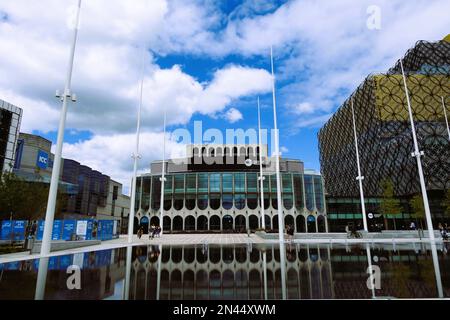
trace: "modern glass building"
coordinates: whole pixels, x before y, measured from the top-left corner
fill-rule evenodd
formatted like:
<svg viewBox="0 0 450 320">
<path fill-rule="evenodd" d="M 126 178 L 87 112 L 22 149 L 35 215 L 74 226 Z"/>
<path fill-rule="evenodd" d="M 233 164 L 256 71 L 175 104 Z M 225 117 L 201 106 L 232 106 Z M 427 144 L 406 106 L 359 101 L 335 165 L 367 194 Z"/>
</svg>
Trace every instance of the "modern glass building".
<svg viewBox="0 0 450 320">
<path fill-rule="evenodd" d="M 187 151 L 188 156 L 184 159 L 172 159 L 167 161 L 165 175 L 163 228 L 168 231 L 207 231 L 242 232 L 261 228 L 262 222 L 260 206 L 259 155 L 259 147 L 254 145 L 189 145 Z M 283 213 L 285 225 L 294 225 L 296 232 L 328 232 L 323 182 L 320 174 L 304 170 L 302 161 L 289 159 L 280 159 Z M 160 225 L 161 174 L 162 160 L 151 163 L 151 173 L 138 177 L 136 191 L 136 207 L 139 223 L 146 229 L 149 224 Z M 274 158 L 267 157 L 267 149 L 265 146 L 262 153 L 264 178 L 263 182 L 265 226 L 267 230 L 278 230 L 278 209 L 276 175 L 274 168 Z"/>
<path fill-rule="evenodd" d="M 22 109 L 15 106 L 0 99 L 0 172 L 7 170 L 12 170 L 14 165 L 15 153 L 17 141 L 19 133 L 21 120 L 22 116 Z"/>
<path fill-rule="evenodd" d="M 359 192 L 358 183 L 355 179 L 357 172 L 352 116 L 351 101 L 353 100 L 364 189 L 368 210 L 375 215 L 383 214 L 388 222 L 388 227 L 393 228 L 392 219 L 398 220 L 398 226 L 407 225 L 413 212 L 410 202 L 413 197 L 421 194 L 416 159 L 410 155 L 414 150 L 411 128 L 403 79 L 399 61 L 385 74 L 370 75 L 343 104 L 319 132 L 319 142 L 321 169 L 327 185 L 330 224 L 332 231 L 341 231 L 348 221 L 362 221 L 361 210 L 359 206 Z M 450 75 L 450 36 L 439 42 L 420 41 L 407 52 L 402 61 L 405 70 L 419 147 L 425 153 L 422 158 L 428 196 L 435 223 L 446 220 L 442 203 L 446 192 L 450 187 L 450 148 L 444 112 L 449 115 Z M 381 213 L 379 204 L 383 197 L 383 186 L 389 180 L 394 187 L 394 197 L 398 199 L 402 208 L 401 214 Z"/>
</svg>

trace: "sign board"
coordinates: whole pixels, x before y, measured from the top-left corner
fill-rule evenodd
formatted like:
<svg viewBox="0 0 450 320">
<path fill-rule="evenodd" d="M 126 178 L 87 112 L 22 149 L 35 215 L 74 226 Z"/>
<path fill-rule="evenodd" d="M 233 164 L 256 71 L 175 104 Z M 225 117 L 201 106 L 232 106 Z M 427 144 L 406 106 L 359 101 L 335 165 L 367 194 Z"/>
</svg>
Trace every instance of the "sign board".
<svg viewBox="0 0 450 320">
<path fill-rule="evenodd" d="M 54 220 L 53 228 L 52 233 L 52 240 L 60 240 L 61 238 L 62 221 L 60 220 Z"/>
<path fill-rule="evenodd" d="M 10 240 L 12 235 L 12 222 L 9 220 L 4 220 L 6 221 L 2 221 L 1 236 L 1 240 Z"/>
<path fill-rule="evenodd" d="M 81 236 L 86 236 L 87 230 L 88 221 L 84 220 L 79 220 L 81 221 L 77 221 L 76 231 L 76 235 Z"/>
<path fill-rule="evenodd" d="M 368 218 L 371 219 L 374 217 L 373 213 L 368 213 Z"/>
<path fill-rule="evenodd" d="M 64 220 L 63 231 L 62 239 L 65 240 L 71 240 L 72 234 L 75 234 L 76 220 Z"/>
<path fill-rule="evenodd" d="M 38 168 L 46 170 L 48 167 L 49 157 L 48 153 L 41 150 L 38 151 L 36 166 L 37 165 Z"/>
<path fill-rule="evenodd" d="M 19 240 L 24 240 L 25 238 L 25 233 L 27 222 L 28 221 L 17 220 L 15 222 L 14 220 L 13 226 L 14 240 L 18 241 Z"/>
<path fill-rule="evenodd" d="M 38 223 L 38 227 L 36 237 L 37 240 L 42 240 L 43 236 L 44 228 L 44 220 L 39 220 Z"/>
</svg>

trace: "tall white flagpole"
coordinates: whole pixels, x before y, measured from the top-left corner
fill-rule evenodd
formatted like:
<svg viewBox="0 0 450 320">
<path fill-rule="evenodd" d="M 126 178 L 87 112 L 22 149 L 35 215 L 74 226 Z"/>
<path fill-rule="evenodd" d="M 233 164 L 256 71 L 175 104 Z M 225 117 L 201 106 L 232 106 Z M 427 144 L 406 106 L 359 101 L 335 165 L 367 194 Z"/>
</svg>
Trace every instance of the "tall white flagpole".
<svg viewBox="0 0 450 320">
<path fill-rule="evenodd" d="M 142 71 L 140 89 L 140 96 L 138 112 L 137 121 L 137 125 L 135 141 L 135 151 L 132 156 L 134 160 L 133 173 L 131 192 L 130 209 L 128 227 L 128 243 L 132 243 L 132 240 L 134 232 L 135 203 L 136 193 L 137 175 L 137 171 L 138 161 L 141 157 L 139 153 L 140 130 L 141 116 L 143 101 L 144 72 L 145 50 L 142 53 Z"/>
<path fill-rule="evenodd" d="M 410 100 L 409 95 L 406 79 L 403 66 L 402 59 L 400 59 L 400 63 L 403 80 L 404 84 L 404 88 L 406 97 L 412 134 L 414 145 L 414 151 L 412 154 L 413 157 L 416 157 L 419 176 L 424 206 L 428 229 L 430 241 L 435 242 L 435 238 L 431 215 L 429 205 L 427 193 L 423 171 L 422 165 L 421 158 L 424 154 L 423 151 L 419 151 L 414 122 Z"/>
<path fill-rule="evenodd" d="M 279 234 L 279 241 L 284 243 L 284 223 L 282 213 L 283 212 L 281 194 L 280 166 L 280 161 L 279 156 L 280 158 L 279 147 L 279 135 L 277 125 L 276 97 L 275 92 L 275 78 L 274 71 L 273 54 L 273 50 L 271 45 L 271 62 L 272 84 L 273 107 L 274 119 L 274 135 L 275 149 L 276 169 L 277 191 L 278 216 Z"/>
<path fill-rule="evenodd" d="M 81 0 L 79 0 L 77 10 L 69 61 L 64 91 L 62 99 L 62 108 L 58 130 L 57 140 L 57 144 L 55 152 L 49 193 L 46 212 L 44 230 L 41 248 L 41 255 L 46 255 L 50 253 L 51 242 L 54 218 L 56 206 L 57 195 L 62 158 L 62 150 L 64 138 L 64 132 L 68 108 L 67 103 L 69 98 L 75 102 L 76 96 L 71 91 L 71 85 L 74 60 L 79 24 L 81 7 Z M 58 92 L 57 95 L 59 97 Z"/>
<path fill-rule="evenodd" d="M 360 160 L 359 156 L 358 141 L 357 137 L 356 124 L 354 108 L 354 100 L 352 96 L 351 101 L 351 107 L 352 113 L 353 127 L 355 143 L 356 154 L 357 164 L 358 175 L 355 179 L 359 181 L 359 186 L 361 202 L 363 221 L 364 230 L 368 233 L 368 228 L 366 212 L 364 197 L 363 186 L 362 181 L 364 178 L 361 173 Z"/>
<path fill-rule="evenodd" d="M 447 112 L 444 100 L 444 98 L 445 97 L 441 96 L 443 111 L 444 109 L 444 114 L 446 125 L 447 130 L 449 138 L 449 142 L 450 140 L 450 130 L 447 116 Z"/>
<path fill-rule="evenodd" d="M 164 106 L 164 117 L 163 124 L 164 130 L 163 128 L 164 133 L 163 142 L 163 156 L 162 165 L 161 186 L 161 194 L 160 213 L 160 218 L 161 236 L 163 233 L 163 224 L 164 204 L 164 190 L 166 178 L 165 177 L 165 162 L 166 142 L 166 109 Z"/>
<path fill-rule="evenodd" d="M 260 178 L 259 176 L 260 184 L 260 195 L 261 199 L 260 203 L 261 209 L 260 208 L 261 220 L 261 226 L 264 230 L 265 228 L 265 223 L 264 202 L 264 194 L 263 183 L 265 179 L 263 175 L 262 156 L 262 147 L 261 126 L 260 105 L 260 103 L 259 96 L 257 101 L 258 107 L 258 116 L 259 144 L 259 156 Z"/>
</svg>

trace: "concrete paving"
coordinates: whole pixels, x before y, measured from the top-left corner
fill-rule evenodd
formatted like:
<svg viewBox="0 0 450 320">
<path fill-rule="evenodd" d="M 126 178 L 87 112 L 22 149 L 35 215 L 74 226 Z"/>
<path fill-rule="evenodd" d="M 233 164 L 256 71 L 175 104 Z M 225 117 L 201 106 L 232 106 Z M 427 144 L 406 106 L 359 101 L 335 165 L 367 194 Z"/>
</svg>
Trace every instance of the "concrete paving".
<svg viewBox="0 0 450 320">
<path fill-rule="evenodd" d="M 140 239 L 135 235 L 131 244 L 128 244 L 128 236 L 122 235 L 117 239 L 102 242 L 101 244 L 87 247 L 77 248 L 54 252 L 43 257 L 48 257 L 72 254 L 113 249 L 130 246 L 161 245 L 179 245 L 214 244 L 221 244 L 225 245 L 236 244 L 274 244 L 278 243 L 278 239 L 264 239 L 255 234 L 251 234 L 250 237 L 246 234 L 167 234 L 159 238 L 149 239 L 148 235 L 145 235 Z M 292 240 L 286 238 L 286 242 L 298 244 L 362 244 L 366 243 L 373 244 L 406 244 L 414 242 L 417 243 L 429 243 L 428 239 L 410 238 L 361 239 L 333 239 L 325 238 L 303 239 L 296 239 Z M 40 254 L 32 254 L 28 251 L 24 252 L 0 255 L 0 264 L 4 263 L 41 258 Z M 442 243 L 442 239 L 437 239 L 436 243 Z"/>
</svg>

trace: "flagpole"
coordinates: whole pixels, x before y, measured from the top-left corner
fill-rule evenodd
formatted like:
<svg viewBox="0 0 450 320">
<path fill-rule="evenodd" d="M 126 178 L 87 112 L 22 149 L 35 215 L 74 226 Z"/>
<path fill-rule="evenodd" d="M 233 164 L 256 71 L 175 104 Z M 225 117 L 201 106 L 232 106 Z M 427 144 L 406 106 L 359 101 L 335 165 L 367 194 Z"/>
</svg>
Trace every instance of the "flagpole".
<svg viewBox="0 0 450 320">
<path fill-rule="evenodd" d="M 355 179 L 359 181 L 359 186 L 361 202 L 363 221 L 364 231 L 368 232 L 367 218 L 366 214 L 366 210 L 364 198 L 363 186 L 362 181 L 364 178 L 361 173 L 360 160 L 359 156 L 358 141 L 357 137 L 356 124 L 354 108 L 354 101 L 352 96 L 351 101 L 351 107 L 352 113 L 353 127 L 355 143 L 356 154 L 357 164 L 358 175 Z"/>
<path fill-rule="evenodd" d="M 136 193 L 137 175 L 137 171 L 138 161 L 141 157 L 139 153 L 140 129 L 141 115 L 143 100 L 144 73 L 145 50 L 142 53 L 142 74 L 140 88 L 140 96 L 138 112 L 137 121 L 137 126 L 135 140 L 135 151 L 132 156 L 134 160 L 133 170 L 133 174 L 131 190 L 130 211 L 129 215 L 128 232 L 128 243 L 132 243 L 132 240 L 134 232 L 135 203 Z"/>
<path fill-rule="evenodd" d="M 447 133 L 448 131 L 449 140 L 450 142 L 450 130 L 448 121 L 446 108 L 444 100 L 444 98 L 445 97 L 441 96 L 443 111 L 444 109 L 444 114 L 446 125 Z"/>
<path fill-rule="evenodd" d="M 410 100 L 408 90 L 406 79 L 403 66 L 402 59 L 400 59 L 400 63 L 401 69 L 404 85 L 405 94 L 406 96 L 409 115 L 414 146 L 414 151 L 411 155 L 416 158 L 419 176 L 421 189 L 423 200 L 426 218 L 429 235 L 430 241 L 435 242 L 435 238 L 431 215 L 429 205 L 422 164 L 420 157 L 424 155 L 423 151 L 419 151 L 414 122 Z"/>
<path fill-rule="evenodd" d="M 272 45 L 270 49 L 271 53 L 271 63 L 272 85 L 273 108 L 274 118 L 274 133 L 275 151 L 276 169 L 277 191 L 278 216 L 279 232 L 279 241 L 284 243 L 284 225 L 282 213 L 283 212 L 282 208 L 281 189 L 280 171 L 279 146 L 279 135 L 277 125 L 276 97 L 275 92 L 275 80 L 274 71 L 273 52 Z"/>
<path fill-rule="evenodd" d="M 71 91 L 71 84 L 77 38 L 80 18 L 81 6 L 81 0 L 79 0 L 77 10 L 69 61 L 64 91 L 62 98 L 57 91 L 57 97 L 62 99 L 62 108 L 58 130 L 57 139 L 57 143 L 55 152 L 49 192 L 45 220 L 44 231 L 42 241 L 40 254 L 45 255 L 49 254 L 51 249 L 51 242 L 54 218 L 55 213 L 60 171 L 61 171 L 62 155 L 62 151 L 64 139 L 64 134 L 68 108 L 67 104 L 69 97 L 74 103 L 76 100 L 76 96 Z"/>
<path fill-rule="evenodd" d="M 265 179 L 264 175 L 263 177 L 262 155 L 262 143 L 261 124 L 260 107 L 260 103 L 259 96 L 257 100 L 258 110 L 258 119 L 259 149 L 259 157 L 260 177 L 259 176 L 260 184 L 260 195 L 261 199 L 260 203 L 261 209 L 260 208 L 261 220 L 261 226 L 265 231 L 265 223 L 264 202 L 264 197 L 263 182 Z"/>
<path fill-rule="evenodd" d="M 161 193 L 160 214 L 160 223 L 161 231 L 160 235 L 162 236 L 163 232 L 163 224 L 164 204 L 164 190 L 166 178 L 165 177 L 165 162 L 166 142 L 166 110 L 164 106 L 164 112 L 163 129 L 164 133 L 163 144 L 163 156 L 162 165 L 161 186 Z"/>
</svg>

